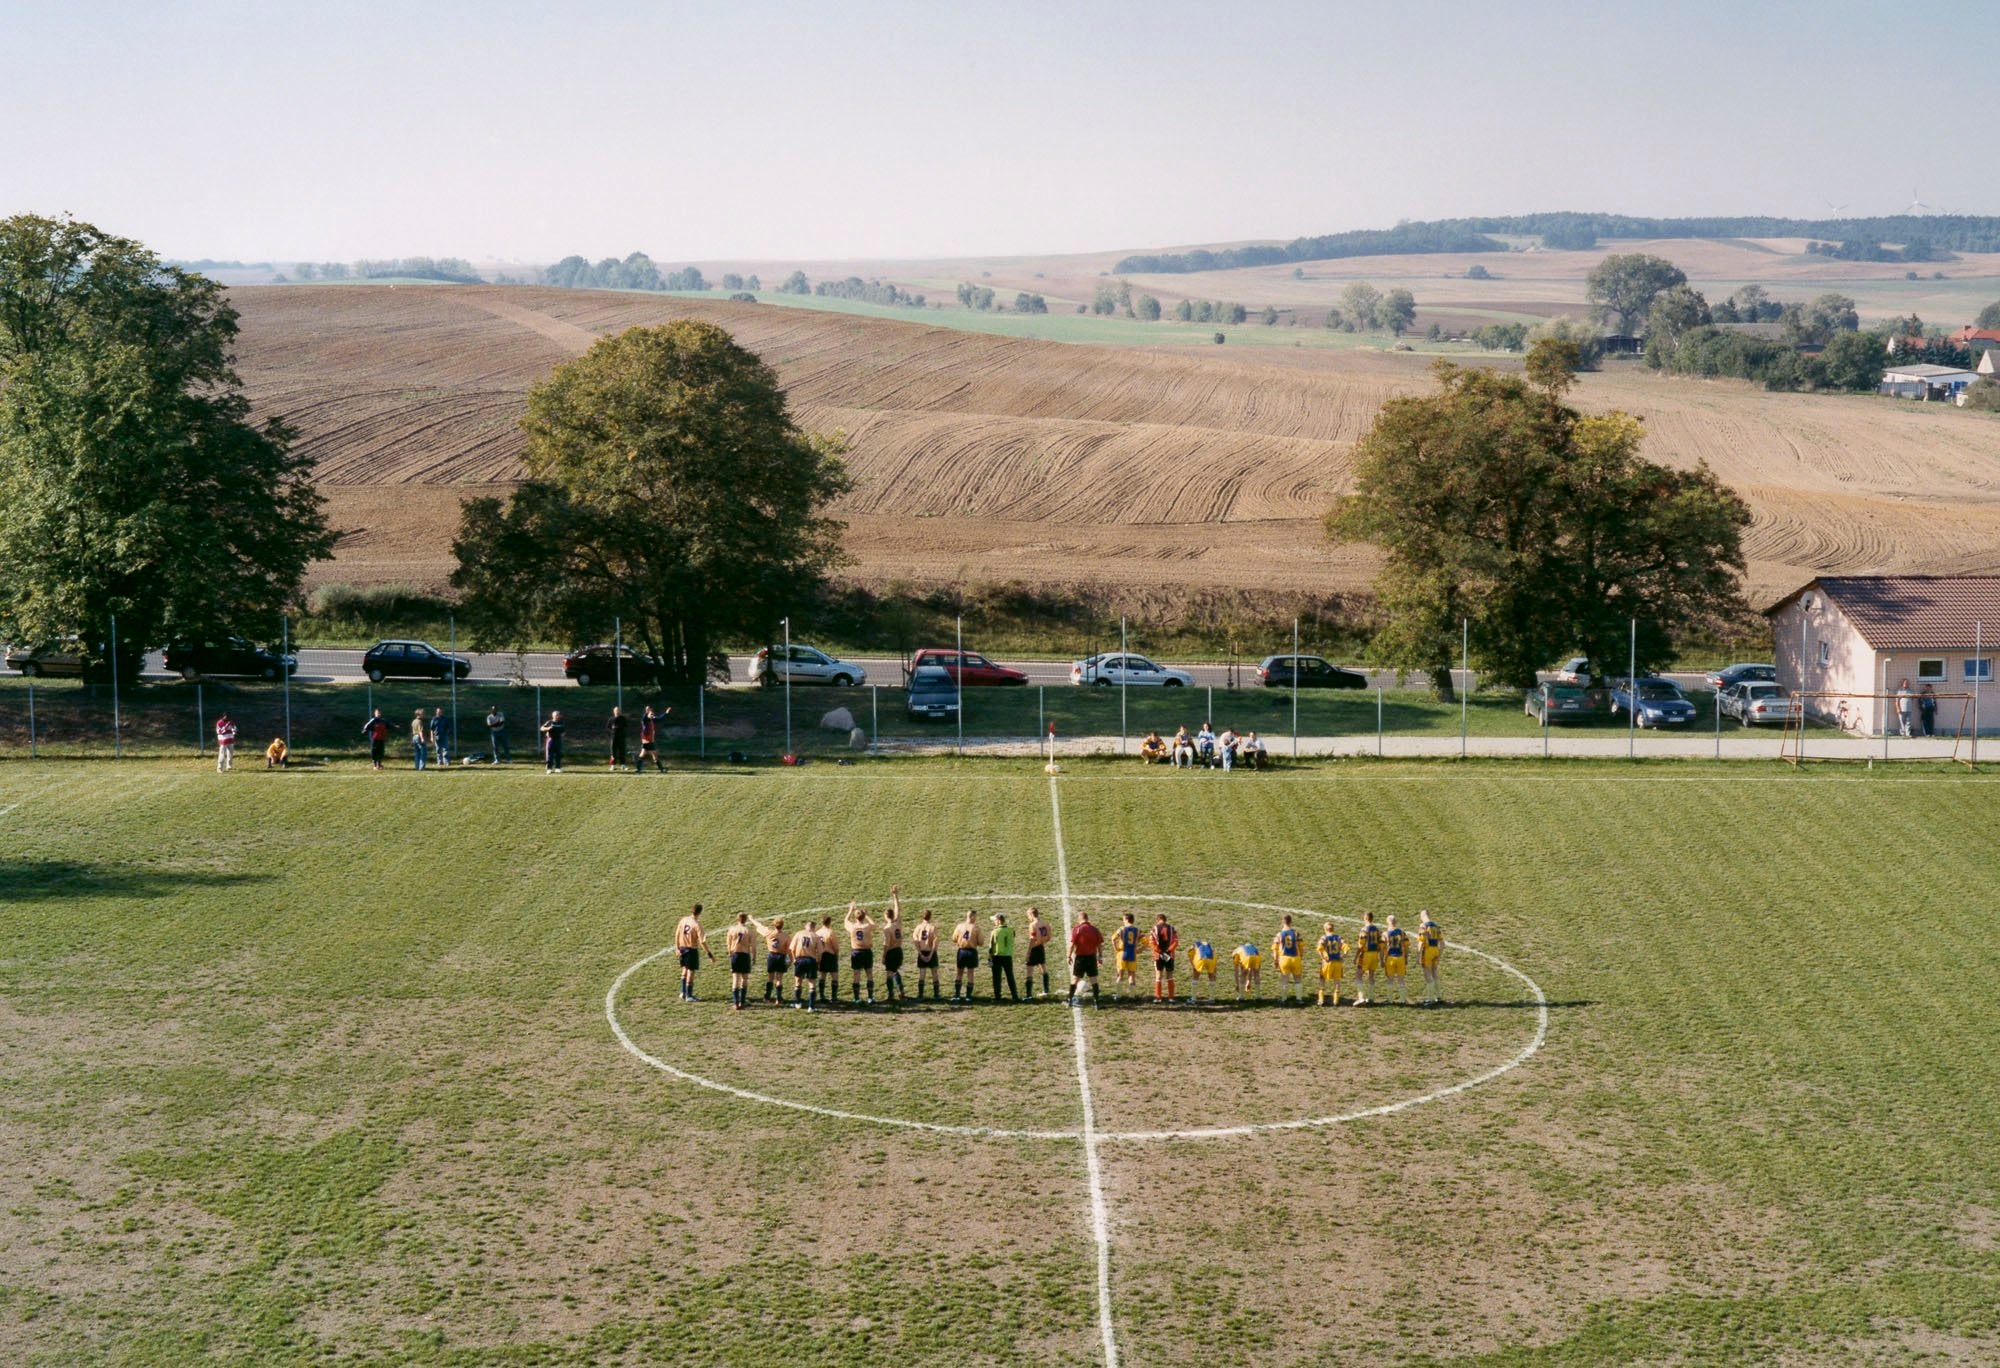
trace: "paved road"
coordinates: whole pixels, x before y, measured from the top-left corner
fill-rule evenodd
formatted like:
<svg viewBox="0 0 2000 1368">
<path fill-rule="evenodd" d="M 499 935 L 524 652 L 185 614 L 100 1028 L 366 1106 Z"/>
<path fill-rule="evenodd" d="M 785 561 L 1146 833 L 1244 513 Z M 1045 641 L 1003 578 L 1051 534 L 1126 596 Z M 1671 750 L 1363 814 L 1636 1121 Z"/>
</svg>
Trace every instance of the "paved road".
<svg viewBox="0 0 2000 1368">
<path fill-rule="evenodd" d="M 471 663 L 471 679 L 481 682 L 508 682 L 518 676 L 533 684 L 568 687 L 560 654 L 538 653 L 518 657 L 513 654 L 460 651 Z M 295 679 L 301 682 L 361 682 L 365 677 L 361 668 L 362 650 L 298 649 L 299 668 Z M 1197 687 L 1256 687 L 1255 664 L 1253 660 L 1234 668 L 1219 664 L 1178 665 L 1194 677 Z M 1001 661 L 1025 672 L 1031 684 L 1069 687 L 1070 661 Z M 903 661 L 896 657 L 860 656 L 852 659 L 867 672 L 867 682 L 885 687 L 901 686 Z M 1426 675 L 1407 675 L 1400 685 L 1393 671 L 1364 670 L 1371 688 L 1425 687 Z M 729 657 L 731 683 L 747 683 L 752 656 L 734 655 Z M 145 673 L 165 677 L 162 654 L 155 652 L 146 656 Z M 1705 687 L 1702 674 L 1665 675 L 1686 688 Z M 1460 681 L 1467 677 L 1461 672 L 1453 672 Z"/>
</svg>

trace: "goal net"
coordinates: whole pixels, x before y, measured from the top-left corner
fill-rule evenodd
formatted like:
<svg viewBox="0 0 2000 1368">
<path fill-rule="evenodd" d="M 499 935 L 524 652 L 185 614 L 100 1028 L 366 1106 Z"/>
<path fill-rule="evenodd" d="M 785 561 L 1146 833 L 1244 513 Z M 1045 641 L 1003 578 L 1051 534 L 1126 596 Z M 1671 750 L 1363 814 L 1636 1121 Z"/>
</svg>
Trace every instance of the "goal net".
<svg viewBox="0 0 2000 1368">
<path fill-rule="evenodd" d="M 1970 766 L 1973 756 L 1967 743 L 1974 732 L 1972 692 L 1940 692 L 1927 695 L 1834 691 L 1794 692 L 1787 695 L 1799 704 L 1796 715 L 1786 719 L 1781 739 L 1781 758 L 1796 766 L 1807 761 L 1868 760 L 1878 757 L 1873 749 L 1854 747 L 1854 740 L 1883 741 L 1882 758 L 1889 758 L 1888 745 L 1901 738 L 1951 741 L 1950 760 Z M 1814 740 L 1840 743 L 1811 752 Z M 1930 723 L 1926 727 L 1924 702 L 1929 702 Z"/>
</svg>

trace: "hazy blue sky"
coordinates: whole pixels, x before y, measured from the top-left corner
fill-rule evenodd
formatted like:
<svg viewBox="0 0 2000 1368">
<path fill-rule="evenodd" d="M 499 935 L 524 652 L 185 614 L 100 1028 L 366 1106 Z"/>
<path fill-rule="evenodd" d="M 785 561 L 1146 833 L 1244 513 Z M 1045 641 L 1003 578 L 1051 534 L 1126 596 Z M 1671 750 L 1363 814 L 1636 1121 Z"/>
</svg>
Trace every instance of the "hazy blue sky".
<svg viewBox="0 0 2000 1368">
<path fill-rule="evenodd" d="M 1900 212 L 1913 196 L 1959 212 L 2000 212 L 2000 157 L 1990 108 L 2000 47 L 1986 6 L 1923 10 L 1861 3 L 1136 3 L 550 4 L 0 3 L 0 212 L 66 210 L 178 256 L 335 259 L 420 253 L 531 259 L 647 251 L 660 261 L 1092 250 L 1293 235 L 1460 214 L 1583 208 L 1639 213 L 1823 213 L 1829 199 L 1859 213 Z"/>
</svg>

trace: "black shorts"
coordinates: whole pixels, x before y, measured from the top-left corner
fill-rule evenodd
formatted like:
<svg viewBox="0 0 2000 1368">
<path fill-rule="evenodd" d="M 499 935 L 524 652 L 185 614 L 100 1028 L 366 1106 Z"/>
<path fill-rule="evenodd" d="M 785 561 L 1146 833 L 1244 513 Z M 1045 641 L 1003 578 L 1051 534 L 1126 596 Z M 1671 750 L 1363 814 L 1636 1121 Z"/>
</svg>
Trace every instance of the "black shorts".
<svg viewBox="0 0 2000 1368">
<path fill-rule="evenodd" d="M 699 970 L 699 953 L 698 949 L 689 948 L 679 950 L 679 961 L 681 968 L 691 971 Z"/>
<path fill-rule="evenodd" d="M 917 965 L 919 970 L 928 969 L 934 970 L 939 966 L 936 949 L 918 950 Z"/>
<path fill-rule="evenodd" d="M 1037 944 L 1029 947 L 1026 963 L 1029 968 L 1040 966 L 1046 966 L 1046 944 Z"/>
<path fill-rule="evenodd" d="M 892 974 L 900 971 L 903 963 L 903 949 L 899 946 L 885 948 L 883 952 L 883 967 L 885 971 Z"/>
<path fill-rule="evenodd" d="M 766 970 L 768 974 L 781 976 L 785 973 L 788 963 L 787 957 L 781 953 L 767 953 Z"/>
<path fill-rule="evenodd" d="M 956 967 L 961 970 L 976 969 L 978 964 L 978 949 L 967 947 L 962 947 L 957 950 L 956 961 Z"/>
<path fill-rule="evenodd" d="M 850 951 L 850 967 L 852 971 L 859 972 L 873 970 L 873 948 L 857 948 Z"/>
<path fill-rule="evenodd" d="M 1080 978 L 1088 977 L 1095 978 L 1098 972 L 1097 955 L 1079 953 L 1074 956 L 1072 971 L 1073 977 Z"/>
<path fill-rule="evenodd" d="M 730 953 L 730 973 L 748 975 L 752 970 L 752 952 L 744 951 Z"/>
<path fill-rule="evenodd" d="M 821 972 L 831 976 L 837 974 L 838 962 L 838 954 L 834 951 L 822 952 L 819 958 L 819 968 Z"/>
<path fill-rule="evenodd" d="M 816 979 L 818 972 L 818 962 L 812 957 L 801 957 L 792 962 L 793 973 L 800 979 Z"/>
<path fill-rule="evenodd" d="M 1176 964 L 1176 957 L 1170 956 L 1156 956 L 1156 972 L 1171 975 L 1175 972 Z"/>
</svg>

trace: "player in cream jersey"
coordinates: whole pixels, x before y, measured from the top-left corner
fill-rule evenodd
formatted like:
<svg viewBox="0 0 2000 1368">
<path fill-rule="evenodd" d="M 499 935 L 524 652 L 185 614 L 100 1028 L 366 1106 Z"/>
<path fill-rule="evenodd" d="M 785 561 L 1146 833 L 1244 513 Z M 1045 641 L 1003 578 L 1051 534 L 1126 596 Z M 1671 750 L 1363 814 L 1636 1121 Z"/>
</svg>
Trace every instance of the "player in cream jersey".
<svg viewBox="0 0 2000 1368">
<path fill-rule="evenodd" d="M 702 952 L 713 953 L 706 934 L 700 925 L 701 905 L 695 904 L 690 913 L 682 918 L 677 926 L 674 942 L 680 965 L 680 1001 L 695 1002 L 694 980 Z"/>
</svg>

